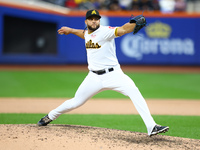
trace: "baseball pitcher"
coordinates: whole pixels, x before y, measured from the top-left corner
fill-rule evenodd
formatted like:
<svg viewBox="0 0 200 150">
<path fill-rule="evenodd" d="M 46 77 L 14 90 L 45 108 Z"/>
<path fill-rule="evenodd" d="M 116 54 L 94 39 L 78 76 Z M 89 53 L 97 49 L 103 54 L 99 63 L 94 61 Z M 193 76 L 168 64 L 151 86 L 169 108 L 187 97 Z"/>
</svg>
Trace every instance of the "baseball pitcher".
<svg viewBox="0 0 200 150">
<path fill-rule="evenodd" d="M 156 124 L 154 120 L 151 115 L 145 100 L 138 89 L 133 81 L 121 70 L 120 65 L 116 56 L 115 38 L 122 36 L 125 34 L 133 32 L 135 34 L 146 25 L 146 18 L 142 15 L 137 16 L 131 18 L 129 22 L 120 27 L 116 27 L 104 26 L 100 25 L 100 20 L 101 16 L 97 10 L 89 10 L 86 14 L 85 24 L 86 24 L 88 30 L 83 30 L 67 27 L 63 27 L 58 30 L 58 34 L 63 35 L 73 34 L 85 40 L 85 46 L 87 53 L 87 57 L 89 73 L 79 87 L 72 99 L 67 100 L 62 104 L 56 108 L 51 111 L 37 123 L 40 126 L 45 126 L 57 118 L 62 114 L 70 111 L 81 106 L 88 100 L 96 94 L 102 91 L 107 90 L 113 90 L 121 93 L 129 97 L 135 106 L 135 107 L 142 118 L 146 126 L 149 137 L 155 135 L 159 133 L 163 133 L 169 130 L 169 126 L 163 126 Z"/>
</svg>

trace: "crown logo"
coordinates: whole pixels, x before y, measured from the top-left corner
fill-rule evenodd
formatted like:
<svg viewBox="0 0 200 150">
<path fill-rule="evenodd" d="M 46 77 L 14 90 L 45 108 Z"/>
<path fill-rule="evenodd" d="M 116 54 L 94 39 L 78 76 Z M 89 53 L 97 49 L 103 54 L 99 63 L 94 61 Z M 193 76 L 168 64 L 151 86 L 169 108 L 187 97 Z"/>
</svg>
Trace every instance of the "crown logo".
<svg viewBox="0 0 200 150">
<path fill-rule="evenodd" d="M 94 9 L 91 14 L 96 14 L 96 11 Z"/>
<path fill-rule="evenodd" d="M 168 38 L 170 35 L 172 31 L 171 27 L 167 24 L 160 22 L 154 22 L 156 23 L 152 23 L 148 25 L 145 29 L 147 35 L 152 38 Z"/>
</svg>

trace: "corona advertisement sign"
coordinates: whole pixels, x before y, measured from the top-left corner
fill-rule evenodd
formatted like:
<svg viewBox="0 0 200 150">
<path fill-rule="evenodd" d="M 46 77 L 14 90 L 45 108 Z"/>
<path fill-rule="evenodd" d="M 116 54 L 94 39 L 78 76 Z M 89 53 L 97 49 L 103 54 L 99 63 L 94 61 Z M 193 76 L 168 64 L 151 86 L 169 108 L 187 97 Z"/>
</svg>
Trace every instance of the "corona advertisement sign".
<svg viewBox="0 0 200 150">
<path fill-rule="evenodd" d="M 20 9 L 18 3 L 16 7 L 8 5 L 5 6 L 0 4 L 0 64 L 82 64 L 87 64 L 87 49 L 101 50 L 101 42 L 95 42 L 95 34 L 91 40 L 85 42 L 84 40 L 75 35 L 71 34 L 64 36 L 57 35 L 57 30 L 63 26 L 71 27 L 85 30 L 85 12 L 59 13 L 56 11 L 49 11 L 29 9 L 24 6 Z M 170 14 L 154 14 L 154 12 L 149 13 L 145 11 L 145 15 L 147 22 L 147 26 L 141 29 L 137 34 L 129 33 L 122 36 L 114 38 L 115 42 L 116 52 L 120 64 L 125 65 L 127 64 L 132 65 L 192 65 L 200 66 L 200 15 L 196 14 L 195 15 L 187 14 L 182 15 Z M 120 16 L 116 13 L 102 11 L 101 14 L 100 24 L 111 28 L 120 27 L 129 22 L 130 16 L 133 12 L 120 13 Z M 97 14 L 97 11 L 92 11 L 91 14 Z M 31 28 L 31 32 L 25 32 L 30 30 L 30 25 L 34 25 Z"/>
<path fill-rule="evenodd" d="M 171 29 L 170 25 L 157 21 L 157 22 L 149 24 L 145 29 L 145 31 L 148 37 L 153 38 L 169 38 L 172 31 L 172 27 Z"/>
<path fill-rule="evenodd" d="M 184 30 L 186 29 L 182 29 L 178 26 L 176 27 L 168 22 L 157 20 L 156 21 L 149 23 L 146 27 L 139 31 L 137 35 L 129 34 L 123 36 L 120 45 L 121 50 L 123 55 L 124 55 L 134 62 L 155 62 L 161 62 L 165 64 L 171 63 L 175 58 L 177 63 L 179 59 L 182 63 L 183 62 L 188 59 L 193 59 L 195 55 L 196 51 L 195 50 L 195 39 L 189 35 L 184 35 Z"/>
</svg>

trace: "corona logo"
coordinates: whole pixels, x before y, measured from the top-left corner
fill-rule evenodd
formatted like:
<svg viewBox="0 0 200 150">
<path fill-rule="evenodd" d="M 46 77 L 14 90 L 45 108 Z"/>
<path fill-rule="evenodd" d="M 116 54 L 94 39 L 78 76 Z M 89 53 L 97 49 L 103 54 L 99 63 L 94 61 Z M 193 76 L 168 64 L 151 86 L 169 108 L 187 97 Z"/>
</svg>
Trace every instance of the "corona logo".
<svg viewBox="0 0 200 150">
<path fill-rule="evenodd" d="M 152 38 L 168 38 L 170 35 L 172 30 L 170 26 L 167 24 L 160 22 L 154 22 L 156 23 L 152 23 L 148 25 L 145 29 L 147 35 Z"/>
<path fill-rule="evenodd" d="M 94 9 L 91 14 L 96 14 L 96 11 Z"/>
</svg>

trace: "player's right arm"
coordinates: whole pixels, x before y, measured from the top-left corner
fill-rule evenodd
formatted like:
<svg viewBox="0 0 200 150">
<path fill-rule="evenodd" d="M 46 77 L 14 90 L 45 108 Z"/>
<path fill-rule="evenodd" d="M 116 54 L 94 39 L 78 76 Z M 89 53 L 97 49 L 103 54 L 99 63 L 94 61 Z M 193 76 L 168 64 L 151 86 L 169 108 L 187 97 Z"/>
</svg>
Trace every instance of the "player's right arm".
<svg viewBox="0 0 200 150">
<path fill-rule="evenodd" d="M 68 35 L 69 34 L 73 34 L 83 39 L 84 39 L 84 31 L 83 33 L 84 30 L 77 29 L 66 27 L 62 27 L 58 30 L 58 34 L 62 35 L 63 34 Z"/>
</svg>

